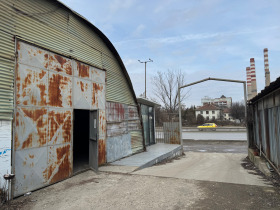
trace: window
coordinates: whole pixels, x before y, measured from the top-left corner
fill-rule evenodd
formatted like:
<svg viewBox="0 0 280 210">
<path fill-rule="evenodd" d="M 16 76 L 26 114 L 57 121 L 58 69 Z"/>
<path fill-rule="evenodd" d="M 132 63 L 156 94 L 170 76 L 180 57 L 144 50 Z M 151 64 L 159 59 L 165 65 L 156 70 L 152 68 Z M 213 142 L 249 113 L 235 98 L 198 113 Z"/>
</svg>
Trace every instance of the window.
<svg viewBox="0 0 280 210">
<path fill-rule="evenodd" d="M 200 114 L 203 114 L 203 111 L 200 111 Z"/>
<path fill-rule="evenodd" d="M 215 114 L 215 111 L 212 111 L 212 114 Z"/>
<path fill-rule="evenodd" d="M 215 120 L 215 116 L 214 117 L 213 115 L 212 120 Z"/>
<path fill-rule="evenodd" d="M 207 115 L 206 120 L 209 120 L 209 116 L 208 117 Z"/>
<path fill-rule="evenodd" d="M 209 114 L 209 111 L 206 111 L 206 114 Z"/>
</svg>

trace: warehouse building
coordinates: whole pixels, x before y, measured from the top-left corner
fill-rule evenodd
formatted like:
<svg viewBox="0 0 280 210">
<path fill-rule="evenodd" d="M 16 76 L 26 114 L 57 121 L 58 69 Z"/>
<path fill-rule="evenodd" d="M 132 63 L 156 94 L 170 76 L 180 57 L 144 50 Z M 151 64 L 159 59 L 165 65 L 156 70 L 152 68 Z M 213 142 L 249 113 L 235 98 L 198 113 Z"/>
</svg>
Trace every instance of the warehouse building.
<svg viewBox="0 0 280 210">
<path fill-rule="evenodd" d="M 121 58 L 112 44 L 104 34 L 87 20 L 58 1 L 37 0 L 30 0 L 20 1 L 9 0 L 0 2 L 0 133 L 0 183 L 4 184 L 3 173 L 14 173 L 15 177 L 12 182 L 11 191 L 13 198 L 25 193 L 57 182 L 67 178 L 78 172 L 91 168 L 97 170 L 98 166 L 144 150 L 143 132 L 136 97 L 129 77 Z"/>
</svg>

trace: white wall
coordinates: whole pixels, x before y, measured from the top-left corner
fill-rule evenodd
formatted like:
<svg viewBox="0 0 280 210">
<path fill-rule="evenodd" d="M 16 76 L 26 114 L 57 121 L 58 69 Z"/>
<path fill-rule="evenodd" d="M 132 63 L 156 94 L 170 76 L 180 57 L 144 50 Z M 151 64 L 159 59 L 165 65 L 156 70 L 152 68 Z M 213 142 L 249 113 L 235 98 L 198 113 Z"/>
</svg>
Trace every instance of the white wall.
<svg viewBox="0 0 280 210">
<path fill-rule="evenodd" d="M 208 114 L 207 115 L 205 110 L 202 111 L 203 113 L 201 114 L 201 113 L 201 111 L 200 111 L 196 111 L 196 116 L 197 118 L 198 114 L 200 114 L 202 115 L 206 121 L 207 116 L 208 118 L 209 116 L 209 121 L 210 119 L 211 121 L 214 116 L 216 120 L 218 119 L 220 114 L 220 110 L 211 110 L 207 111 L 210 113 Z M 212 111 L 216 112 L 213 114 Z"/>
<path fill-rule="evenodd" d="M 11 173 L 11 130 L 11 121 L 8 121 L 0 120 L 0 187 L 4 186 L 5 180 L 3 179 L 3 175 L 7 173 Z"/>
</svg>

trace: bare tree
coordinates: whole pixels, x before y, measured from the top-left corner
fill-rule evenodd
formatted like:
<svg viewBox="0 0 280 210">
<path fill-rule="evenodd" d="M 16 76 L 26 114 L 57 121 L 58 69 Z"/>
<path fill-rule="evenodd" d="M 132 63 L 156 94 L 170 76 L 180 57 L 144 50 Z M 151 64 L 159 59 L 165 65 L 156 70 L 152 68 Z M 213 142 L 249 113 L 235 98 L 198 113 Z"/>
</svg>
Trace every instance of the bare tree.
<svg viewBox="0 0 280 210">
<path fill-rule="evenodd" d="M 233 103 L 231 108 L 230 111 L 230 115 L 234 118 L 239 120 L 241 124 L 241 122 L 245 119 L 245 107 L 244 103 L 240 102 L 236 102 L 234 103 Z"/>
<path fill-rule="evenodd" d="M 169 70 L 166 72 L 157 72 L 157 75 L 152 78 L 153 80 L 154 90 L 153 90 L 156 97 L 163 105 L 163 107 L 167 112 L 171 113 L 175 113 L 178 108 L 179 104 L 178 89 L 178 84 L 183 85 L 184 83 L 184 76 L 180 70 Z M 181 102 L 187 97 L 188 91 L 187 93 L 183 93 L 182 89 L 180 93 L 181 95 Z"/>
</svg>

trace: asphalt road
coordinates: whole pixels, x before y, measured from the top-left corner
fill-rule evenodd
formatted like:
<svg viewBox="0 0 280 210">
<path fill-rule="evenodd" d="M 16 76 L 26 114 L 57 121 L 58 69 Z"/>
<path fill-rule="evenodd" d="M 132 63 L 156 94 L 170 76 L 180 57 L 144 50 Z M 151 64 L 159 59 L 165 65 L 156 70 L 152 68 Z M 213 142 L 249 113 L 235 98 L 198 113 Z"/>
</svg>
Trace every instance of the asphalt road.
<svg viewBox="0 0 280 210">
<path fill-rule="evenodd" d="M 248 152 L 248 146 L 246 141 L 226 141 L 212 140 L 208 141 L 204 140 L 184 140 L 183 143 L 184 151 L 186 152 L 190 152 L 190 151 L 194 152 L 219 153 L 238 153 L 247 154 Z"/>
<path fill-rule="evenodd" d="M 207 131 L 202 131 L 198 132 L 191 131 L 187 132 L 183 132 L 182 134 L 182 138 L 185 140 L 228 140 L 243 141 L 247 141 L 247 136 L 246 132 L 243 131 L 243 132 L 238 131 L 234 132 L 225 132 Z"/>
</svg>

